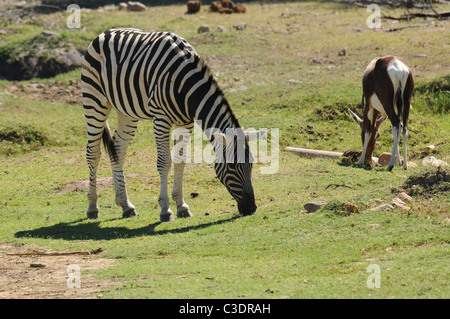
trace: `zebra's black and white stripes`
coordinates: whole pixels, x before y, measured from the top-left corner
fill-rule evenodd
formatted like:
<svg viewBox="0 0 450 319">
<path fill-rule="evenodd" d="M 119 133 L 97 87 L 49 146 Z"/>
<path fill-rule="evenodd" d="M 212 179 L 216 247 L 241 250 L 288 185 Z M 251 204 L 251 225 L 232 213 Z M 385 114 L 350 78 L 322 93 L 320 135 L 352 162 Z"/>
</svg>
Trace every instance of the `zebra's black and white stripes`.
<svg viewBox="0 0 450 319">
<path fill-rule="evenodd" d="M 127 148 L 136 132 L 138 121 L 142 119 L 153 119 L 158 156 L 157 165 L 161 183 L 159 201 L 161 208 L 161 221 L 173 220 L 173 214 L 169 207 L 168 186 L 168 174 L 171 166 L 170 141 L 170 131 L 172 127 L 184 128 L 191 133 L 195 121 L 200 125 L 216 149 L 216 153 L 224 152 L 231 147 L 236 151 L 239 146 L 243 146 L 245 157 L 243 161 L 238 161 L 234 158 L 215 163 L 215 169 L 218 177 L 238 203 L 239 212 L 244 215 L 251 214 L 256 210 L 253 188 L 251 182 L 252 156 L 247 143 L 227 143 L 224 132 L 231 129 L 238 132 L 236 140 L 244 133 L 223 94 L 214 79 L 208 67 L 186 40 L 172 33 L 164 32 L 151 33 L 135 29 L 110 29 L 101 34 L 89 45 L 84 61 L 82 73 L 83 106 L 88 129 L 87 160 L 90 170 L 89 207 L 87 213 L 88 218 L 97 218 L 99 210 L 97 203 L 96 176 L 101 153 L 101 145 L 102 139 L 110 155 L 116 196 L 116 203 L 122 207 L 124 217 L 136 215 L 135 208 L 128 199 L 123 170 L 124 161 Z M 177 217 L 187 217 L 192 215 L 183 198 L 182 184 L 185 159 L 174 163 L 174 182 L 172 197 L 177 204 Z M 113 107 L 118 111 L 118 121 L 115 133 L 111 139 L 107 122 L 108 115 Z M 176 143 L 187 143 L 187 139 L 183 138 Z M 187 155 L 181 153 L 176 155 L 182 158 Z"/>
</svg>

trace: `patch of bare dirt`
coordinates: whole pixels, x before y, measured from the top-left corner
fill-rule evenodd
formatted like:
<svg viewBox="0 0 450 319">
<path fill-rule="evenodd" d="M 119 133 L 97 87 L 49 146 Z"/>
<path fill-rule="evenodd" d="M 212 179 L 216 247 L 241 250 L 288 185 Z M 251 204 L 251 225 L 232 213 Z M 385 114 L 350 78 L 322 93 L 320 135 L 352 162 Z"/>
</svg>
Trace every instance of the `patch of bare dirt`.
<svg viewBox="0 0 450 319">
<path fill-rule="evenodd" d="M 65 194 L 72 191 L 79 192 L 89 187 L 89 179 L 85 179 L 85 180 L 76 181 L 66 184 L 66 186 L 61 189 L 57 190 L 58 195 L 59 194 Z M 112 185 L 113 181 L 112 176 L 108 176 L 104 177 L 97 177 L 97 187 L 102 188 L 106 188 Z"/>
<path fill-rule="evenodd" d="M 40 83 L 36 82 L 24 83 L 16 81 L 10 82 L 6 85 L 6 89 L 11 93 L 28 99 L 43 100 L 48 100 L 54 103 L 67 103 L 76 105 L 77 104 L 82 105 L 81 83 L 80 80 L 76 80 L 61 81 L 57 80 L 55 81 L 50 81 L 46 83 Z"/>
<path fill-rule="evenodd" d="M 439 166 L 439 167 L 431 169 L 421 174 L 417 175 L 409 176 L 402 187 L 410 195 L 418 195 L 422 196 L 426 198 L 430 198 L 438 194 L 443 194 L 447 193 L 450 189 L 450 170 L 446 168 Z"/>
<path fill-rule="evenodd" d="M 114 260 L 94 257 L 96 253 L 101 251 L 85 252 L 76 252 L 43 250 L 37 246 L 0 243 L 0 299 L 86 299 L 101 297 L 102 291 L 120 283 L 116 281 L 95 279 L 91 273 L 86 274 L 85 272 L 107 268 L 113 266 Z M 77 265 L 81 272 L 78 282 L 73 281 L 67 282 L 75 275 L 68 270 L 68 265 Z M 75 287 L 79 283 L 79 288 Z"/>
</svg>

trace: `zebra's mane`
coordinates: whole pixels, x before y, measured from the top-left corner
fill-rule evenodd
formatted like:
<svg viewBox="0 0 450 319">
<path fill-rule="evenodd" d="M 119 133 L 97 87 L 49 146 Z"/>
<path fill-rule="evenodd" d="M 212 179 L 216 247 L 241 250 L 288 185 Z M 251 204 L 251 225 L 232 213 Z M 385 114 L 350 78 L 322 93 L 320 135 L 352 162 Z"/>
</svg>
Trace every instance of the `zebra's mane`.
<svg viewBox="0 0 450 319">
<path fill-rule="evenodd" d="M 211 78 L 211 83 L 215 86 L 217 94 L 222 96 L 223 98 L 224 103 L 227 107 L 229 112 L 230 112 L 232 121 L 236 128 L 241 127 L 239 122 L 232 109 L 222 89 L 216 80 L 208 64 L 204 58 L 200 56 L 197 52 L 193 53 L 195 59 L 194 61 L 198 67 L 198 71 L 201 72 L 205 72 L 205 75 L 209 78 Z"/>
</svg>

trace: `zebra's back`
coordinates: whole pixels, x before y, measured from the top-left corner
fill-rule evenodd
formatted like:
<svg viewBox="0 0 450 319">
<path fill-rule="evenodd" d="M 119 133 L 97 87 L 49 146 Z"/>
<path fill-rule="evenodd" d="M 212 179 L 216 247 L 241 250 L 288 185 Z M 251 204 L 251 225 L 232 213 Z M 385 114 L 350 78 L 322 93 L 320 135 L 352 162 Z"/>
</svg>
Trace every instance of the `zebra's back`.
<svg viewBox="0 0 450 319">
<path fill-rule="evenodd" d="M 185 110 L 179 106 L 181 100 L 177 94 L 173 94 L 176 90 L 173 82 L 174 74 L 186 72 L 186 65 L 191 64 L 198 58 L 197 53 L 186 40 L 170 32 L 146 32 L 136 29 L 120 28 L 105 31 L 92 41 L 85 55 L 82 74 L 83 98 L 101 100 L 96 102 L 104 105 L 106 101 L 119 111 L 134 119 L 148 119 L 159 115 L 173 118 L 175 122 L 187 122 L 191 120 Z"/>
</svg>

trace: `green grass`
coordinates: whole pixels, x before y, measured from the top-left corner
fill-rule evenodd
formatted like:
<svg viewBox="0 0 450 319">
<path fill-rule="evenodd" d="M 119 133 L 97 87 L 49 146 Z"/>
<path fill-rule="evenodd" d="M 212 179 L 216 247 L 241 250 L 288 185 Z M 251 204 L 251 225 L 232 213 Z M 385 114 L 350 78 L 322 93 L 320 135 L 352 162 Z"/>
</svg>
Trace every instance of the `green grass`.
<svg viewBox="0 0 450 319">
<path fill-rule="evenodd" d="M 208 62 L 240 122 L 245 127 L 280 129 L 280 165 L 277 174 L 260 174 L 261 163 L 254 166 L 253 181 L 258 209 L 255 215 L 239 218 L 235 201 L 218 181 L 211 164 L 189 164 L 185 171 L 185 198 L 194 214 L 193 218 L 159 223 L 159 178 L 156 168 L 156 149 L 151 122 L 140 122 L 137 134 L 128 151 L 125 170 L 130 198 L 140 215 L 131 219 L 121 219 L 121 208 L 115 206 L 113 186 L 100 188 L 100 219 L 85 220 L 87 189 L 60 192 L 67 184 L 88 179 L 88 169 L 85 159 L 86 132 L 81 105 L 53 101 L 51 96 L 33 99 L 24 92 L 11 92 L 9 82 L 0 81 L 0 154 L 2 162 L 0 177 L 0 242 L 35 244 L 56 249 L 82 250 L 104 248 L 101 257 L 117 259 L 117 263 L 109 269 L 94 272 L 98 278 L 113 278 L 122 284 L 102 293 L 106 298 L 448 298 L 448 223 L 450 204 L 447 194 L 415 195 L 410 211 L 368 212 L 369 201 L 378 198 L 388 202 L 396 196 L 395 190 L 411 176 L 422 174 L 430 169 L 420 165 L 424 146 L 435 144 L 434 156 L 450 162 L 448 70 L 444 68 L 448 46 L 442 38 L 450 26 L 442 20 L 433 28 L 406 29 L 396 33 L 372 32 L 365 27 L 366 9 L 328 3 L 293 2 L 280 4 L 246 4 L 249 11 L 244 15 L 218 15 L 204 11 L 196 15 L 184 15 L 185 5 L 155 7 L 142 14 L 85 12 L 82 17 L 83 30 L 64 30 L 64 14 L 49 15 L 61 29 L 64 39 L 83 49 L 103 29 L 119 25 L 173 31 L 186 38 Z M 366 65 L 373 57 L 391 53 L 403 56 L 415 72 L 416 87 L 409 127 L 408 154 L 418 167 L 404 170 L 396 166 L 391 173 L 380 167 L 364 168 L 328 159 L 306 159 L 282 151 L 287 146 L 339 151 L 361 148 L 359 128 L 346 114 L 347 107 L 357 108 L 361 98 L 361 77 Z M 311 200 L 348 201 L 357 205 L 362 213 L 347 216 L 332 207 L 308 215 L 302 206 Z M 387 121 L 382 127 L 374 155 L 391 150 L 393 138 Z M 367 266 L 377 264 L 381 270 L 381 289 L 367 289 Z M 34 80 L 45 85 L 56 80 L 65 85 L 81 76 L 79 70 L 50 79 Z M 17 39 L 31 38 L 40 32 L 36 26 L 17 26 Z M 214 30 L 222 24 L 228 32 L 198 35 L 196 29 L 205 23 Z M 99 177 L 111 176 L 110 166 L 104 154 L 99 169 Z M 247 29 L 242 32 L 234 30 L 232 25 L 247 22 Z M 344 46 L 349 54 L 343 58 L 336 54 Z M 327 63 L 314 63 L 315 58 L 328 58 Z M 344 183 L 349 187 L 326 187 Z M 198 192 L 198 197 L 190 198 L 192 192 Z M 14 39 L 5 37 L 5 45 Z M 113 114 L 109 125 L 115 126 Z"/>
</svg>

